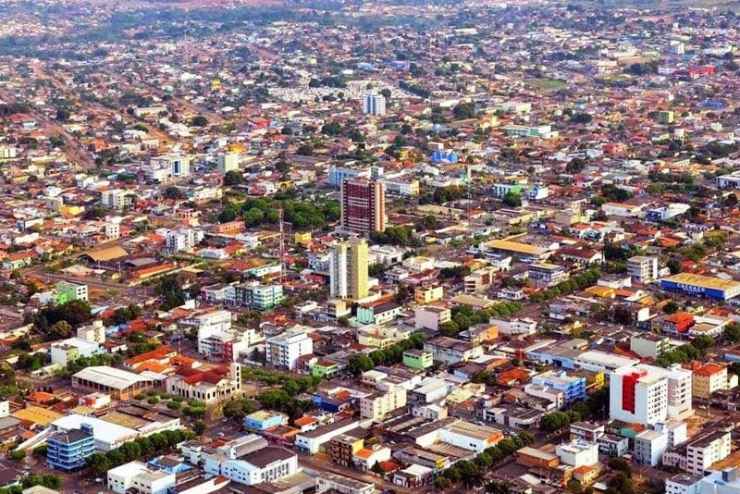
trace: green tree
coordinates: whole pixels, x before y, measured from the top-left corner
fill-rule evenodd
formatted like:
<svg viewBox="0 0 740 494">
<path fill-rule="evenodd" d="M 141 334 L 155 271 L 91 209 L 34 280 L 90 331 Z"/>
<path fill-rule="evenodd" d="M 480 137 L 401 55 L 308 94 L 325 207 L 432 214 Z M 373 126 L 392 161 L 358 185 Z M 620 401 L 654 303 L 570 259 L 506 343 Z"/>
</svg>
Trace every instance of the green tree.
<svg viewBox="0 0 740 494">
<path fill-rule="evenodd" d="M 348 363 L 348 369 L 353 375 L 357 376 L 366 371 L 371 370 L 374 366 L 373 361 L 365 354 L 360 353 L 351 356 Z"/>
<path fill-rule="evenodd" d="M 224 176 L 223 183 L 225 186 L 229 186 L 240 185 L 244 183 L 244 178 L 241 172 L 236 170 L 231 170 L 226 172 Z"/>
<path fill-rule="evenodd" d="M 554 432 L 562 429 L 570 424 L 570 419 L 567 413 L 561 412 L 553 412 L 542 417 L 540 424 L 540 428 L 544 431 L 549 432 Z"/>
<path fill-rule="evenodd" d="M 261 224 L 265 216 L 264 212 L 260 209 L 256 208 L 250 208 L 244 215 L 244 219 L 247 226 L 255 226 Z"/>
<path fill-rule="evenodd" d="M 10 452 L 9 457 L 12 460 L 18 462 L 22 460 L 26 457 L 26 451 L 22 449 L 15 449 Z"/>
<path fill-rule="evenodd" d="M 583 490 L 582 484 L 577 480 L 575 479 L 570 479 L 572 480 L 568 481 L 567 486 L 568 491 L 574 494 L 582 494 Z"/>
<path fill-rule="evenodd" d="M 194 127 L 204 127 L 208 125 L 208 121 L 206 117 L 202 115 L 198 115 L 194 117 L 190 120 L 190 125 Z"/>
<path fill-rule="evenodd" d="M 679 307 L 677 303 L 673 301 L 670 301 L 664 305 L 663 308 L 663 312 L 667 314 L 673 314 L 678 311 Z"/>
<path fill-rule="evenodd" d="M 505 195 L 503 199 L 504 204 L 510 207 L 520 207 L 522 204 L 521 194 L 512 191 L 508 191 Z"/>
</svg>

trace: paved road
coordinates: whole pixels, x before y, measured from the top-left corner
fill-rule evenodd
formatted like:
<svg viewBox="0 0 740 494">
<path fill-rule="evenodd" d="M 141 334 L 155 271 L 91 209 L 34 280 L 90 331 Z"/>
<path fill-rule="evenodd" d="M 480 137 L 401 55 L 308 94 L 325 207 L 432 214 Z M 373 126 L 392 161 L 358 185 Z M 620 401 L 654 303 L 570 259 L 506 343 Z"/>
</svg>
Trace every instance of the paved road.
<svg viewBox="0 0 740 494">
<path fill-rule="evenodd" d="M 319 456 L 310 456 L 299 454 L 299 465 L 303 466 L 310 469 L 321 471 L 326 471 L 359 481 L 373 484 L 380 490 L 391 489 L 401 494 L 411 494 L 411 490 L 400 487 L 377 476 L 365 473 L 338 465 L 333 463 L 327 459 Z"/>
</svg>

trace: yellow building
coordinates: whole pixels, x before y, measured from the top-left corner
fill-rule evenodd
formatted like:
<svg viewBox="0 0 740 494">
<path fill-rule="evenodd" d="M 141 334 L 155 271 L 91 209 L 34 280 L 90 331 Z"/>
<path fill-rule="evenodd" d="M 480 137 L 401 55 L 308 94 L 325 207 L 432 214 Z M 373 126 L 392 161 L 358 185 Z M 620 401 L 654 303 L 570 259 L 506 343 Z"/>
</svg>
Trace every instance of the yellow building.
<svg viewBox="0 0 740 494">
<path fill-rule="evenodd" d="M 309 247 L 312 241 L 312 236 L 311 232 L 299 232 L 294 234 L 294 241 L 295 243 L 304 247 Z"/>
<path fill-rule="evenodd" d="M 586 289 L 585 292 L 593 296 L 600 298 L 608 299 L 612 299 L 616 297 L 616 291 L 612 288 L 601 286 L 596 285 Z"/>
<path fill-rule="evenodd" d="M 335 244 L 332 248 L 330 256 L 330 293 L 333 298 L 360 300 L 366 298 L 369 293 L 368 270 L 369 265 L 368 254 L 368 245 L 364 239 L 354 238 L 348 241 Z"/>
<path fill-rule="evenodd" d="M 227 146 L 227 152 L 231 153 L 235 153 L 237 154 L 246 152 L 246 148 L 243 144 L 239 143 L 232 143 Z"/>
<path fill-rule="evenodd" d="M 369 264 L 368 255 L 368 245 L 364 239 L 352 239 L 349 243 L 348 262 L 348 271 L 349 289 L 350 297 L 356 300 L 365 299 L 369 294 L 368 271 Z"/>
<path fill-rule="evenodd" d="M 383 421 L 389 413 L 406 406 L 407 400 L 407 394 L 406 389 L 400 386 L 390 386 L 385 393 L 374 393 L 360 399 L 360 409 L 362 417 L 371 419 L 375 421 Z"/>
<path fill-rule="evenodd" d="M 359 328 L 357 332 L 357 339 L 359 344 L 364 346 L 382 349 L 386 348 L 407 338 L 409 333 L 399 331 L 397 328 L 388 326 L 369 326 Z"/>
<path fill-rule="evenodd" d="M 442 286 L 438 286 L 436 287 L 428 287 L 426 288 L 422 287 L 415 289 L 415 302 L 419 304 L 428 304 L 438 300 L 442 299 L 444 295 L 444 290 Z"/>
<path fill-rule="evenodd" d="M 714 392 L 727 389 L 728 379 L 727 367 L 716 363 L 705 363 L 707 364 L 697 366 L 693 368 L 692 391 L 694 396 L 701 398 L 709 398 Z"/>
<path fill-rule="evenodd" d="M 519 256 L 524 256 L 536 258 L 543 257 L 547 252 L 547 250 L 541 247 L 510 240 L 492 240 L 484 244 L 486 248 L 492 251 Z"/>
<path fill-rule="evenodd" d="M 71 217 L 81 215 L 84 211 L 84 207 L 80 206 L 70 205 L 62 205 L 59 209 L 60 214 L 65 217 Z"/>
<path fill-rule="evenodd" d="M 593 371 L 585 370 L 581 369 L 574 372 L 574 375 L 578 377 L 582 377 L 586 379 L 586 384 L 587 392 L 591 393 L 598 390 L 603 388 L 606 384 L 605 373 L 602 371 Z"/>
</svg>

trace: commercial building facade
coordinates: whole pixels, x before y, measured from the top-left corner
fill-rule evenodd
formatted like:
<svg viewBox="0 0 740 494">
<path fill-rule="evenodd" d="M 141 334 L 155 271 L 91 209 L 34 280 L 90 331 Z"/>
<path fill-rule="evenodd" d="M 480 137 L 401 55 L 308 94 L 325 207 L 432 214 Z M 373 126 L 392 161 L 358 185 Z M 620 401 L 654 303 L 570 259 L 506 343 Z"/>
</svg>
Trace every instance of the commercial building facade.
<svg viewBox="0 0 740 494">
<path fill-rule="evenodd" d="M 82 428 L 68 431 L 61 431 L 53 433 L 47 440 L 47 463 L 50 468 L 66 471 L 74 471 L 85 467 L 87 458 L 95 452 L 95 441 L 92 430 L 90 427 L 83 424 Z"/>
<path fill-rule="evenodd" d="M 680 273 L 673 276 L 659 280 L 662 289 L 670 292 L 676 292 L 694 296 L 701 296 L 717 300 L 725 301 L 734 298 L 740 294 L 740 282 L 689 273 Z"/>
</svg>

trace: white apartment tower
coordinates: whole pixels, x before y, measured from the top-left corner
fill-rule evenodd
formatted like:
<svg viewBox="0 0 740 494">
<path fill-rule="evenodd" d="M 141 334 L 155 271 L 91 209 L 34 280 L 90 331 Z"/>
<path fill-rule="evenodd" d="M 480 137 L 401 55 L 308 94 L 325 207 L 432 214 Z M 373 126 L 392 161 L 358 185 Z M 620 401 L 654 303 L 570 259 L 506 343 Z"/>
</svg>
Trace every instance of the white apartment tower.
<svg viewBox="0 0 740 494">
<path fill-rule="evenodd" d="M 363 101 L 363 112 L 366 114 L 376 116 L 381 116 L 385 115 L 386 111 L 386 100 L 384 96 L 373 93 L 369 93 L 364 96 Z"/>
</svg>

